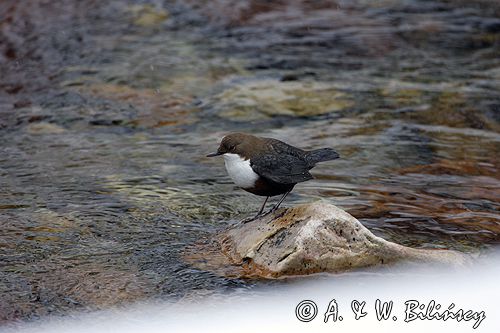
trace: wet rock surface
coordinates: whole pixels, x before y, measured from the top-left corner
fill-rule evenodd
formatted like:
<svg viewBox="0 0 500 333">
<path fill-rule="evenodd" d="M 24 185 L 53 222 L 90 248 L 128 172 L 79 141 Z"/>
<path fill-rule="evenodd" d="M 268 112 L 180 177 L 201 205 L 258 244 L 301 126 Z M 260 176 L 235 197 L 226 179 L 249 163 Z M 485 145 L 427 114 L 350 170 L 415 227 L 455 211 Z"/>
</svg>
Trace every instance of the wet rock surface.
<svg viewBox="0 0 500 333">
<path fill-rule="evenodd" d="M 226 275 L 250 278 L 274 278 L 309 274 L 321 272 L 341 272 L 358 268 L 401 262 L 410 262 L 459 267 L 472 263 L 472 257 L 455 251 L 411 248 L 387 241 L 374 235 L 355 218 L 340 208 L 324 202 L 318 202 L 279 210 L 262 218 L 244 224 L 240 223 L 222 232 L 208 247 L 197 250 L 198 256 L 192 253 L 186 257 L 196 266 Z"/>
</svg>

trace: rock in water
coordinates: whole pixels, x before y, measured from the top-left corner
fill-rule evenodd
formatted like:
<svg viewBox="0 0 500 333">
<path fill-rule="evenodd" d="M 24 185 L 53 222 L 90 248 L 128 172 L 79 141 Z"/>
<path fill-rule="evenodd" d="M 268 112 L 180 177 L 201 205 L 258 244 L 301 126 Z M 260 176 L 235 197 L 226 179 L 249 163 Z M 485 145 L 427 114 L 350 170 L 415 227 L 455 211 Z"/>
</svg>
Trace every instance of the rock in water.
<svg viewBox="0 0 500 333">
<path fill-rule="evenodd" d="M 308 274 L 322 272 L 340 272 L 356 268 L 404 261 L 430 263 L 445 265 L 462 266 L 470 262 L 470 258 L 466 255 L 455 251 L 445 250 L 414 249 L 390 242 L 374 235 L 355 218 L 338 207 L 326 203 L 318 202 L 286 209 L 282 209 L 275 213 L 245 224 L 238 224 L 225 231 L 211 244 L 210 249 L 198 250 L 186 257 L 198 267 L 213 270 L 227 276 L 273 278 Z"/>
</svg>

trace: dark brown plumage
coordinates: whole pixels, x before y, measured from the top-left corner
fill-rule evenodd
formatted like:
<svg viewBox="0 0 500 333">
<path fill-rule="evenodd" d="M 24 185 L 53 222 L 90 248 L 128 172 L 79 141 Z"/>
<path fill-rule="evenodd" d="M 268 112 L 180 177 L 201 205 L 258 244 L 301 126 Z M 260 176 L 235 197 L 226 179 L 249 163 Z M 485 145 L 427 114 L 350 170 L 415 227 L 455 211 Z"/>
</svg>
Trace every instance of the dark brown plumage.
<svg viewBox="0 0 500 333">
<path fill-rule="evenodd" d="M 224 155 L 226 168 L 234 182 L 248 192 L 258 195 L 267 197 L 264 203 L 256 217 L 260 216 L 269 197 L 283 194 L 282 199 L 269 211 L 271 212 L 277 209 L 284 199 L 297 183 L 303 182 L 313 178 L 309 171 L 319 162 L 336 159 L 340 156 L 331 148 L 326 148 L 310 151 L 306 151 L 272 138 L 264 138 L 242 133 L 232 133 L 223 138 L 216 153 L 206 155 L 210 156 Z"/>
</svg>

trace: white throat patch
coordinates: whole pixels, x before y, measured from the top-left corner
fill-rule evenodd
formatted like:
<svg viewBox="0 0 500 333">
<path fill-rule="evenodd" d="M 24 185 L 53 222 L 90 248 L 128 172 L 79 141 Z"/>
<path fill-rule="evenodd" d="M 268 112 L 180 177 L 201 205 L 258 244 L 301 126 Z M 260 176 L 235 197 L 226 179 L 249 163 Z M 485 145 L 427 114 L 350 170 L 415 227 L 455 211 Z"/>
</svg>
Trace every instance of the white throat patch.
<svg viewBox="0 0 500 333">
<path fill-rule="evenodd" d="M 242 188 L 249 188 L 253 187 L 256 181 L 260 177 L 252 169 L 250 165 L 250 160 L 245 160 L 237 154 L 225 153 L 223 155 L 226 169 L 229 175 L 233 181 L 236 185 Z"/>
</svg>

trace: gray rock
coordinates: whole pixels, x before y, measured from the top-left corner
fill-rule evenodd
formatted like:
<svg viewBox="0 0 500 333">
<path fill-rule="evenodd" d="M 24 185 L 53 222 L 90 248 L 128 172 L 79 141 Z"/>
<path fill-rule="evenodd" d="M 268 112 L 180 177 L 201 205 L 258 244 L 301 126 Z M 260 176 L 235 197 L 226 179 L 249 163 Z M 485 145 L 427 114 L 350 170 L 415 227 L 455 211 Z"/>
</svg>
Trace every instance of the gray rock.
<svg viewBox="0 0 500 333">
<path fill-rule="evenodd" d="M 319 202 L 286 209 L 281 209 L 275 213 L 245 224 L 238 224 L 223 232 L 217 240 L 211 243 L 210 250 L 196 251 L 196 253 L 205 255 L 203 260 L 197 260 L 196 256 L 188 256 L 198 267 L 212 270 L 227 276 L 277 278 L 284 276 L 304 275 L 321 272 L 340 272 L 356 268 L 404 261 L 444 265 L 461 266 L 468 264 L 472 259 L 466 255 L 455 251 L 445 250 L 414 249 L 390 242 L 374 235 L 355 218 L 338 207 L 326 203 Z M 212 251 L 208 256 L 206 251 Z"/>
</svg>

